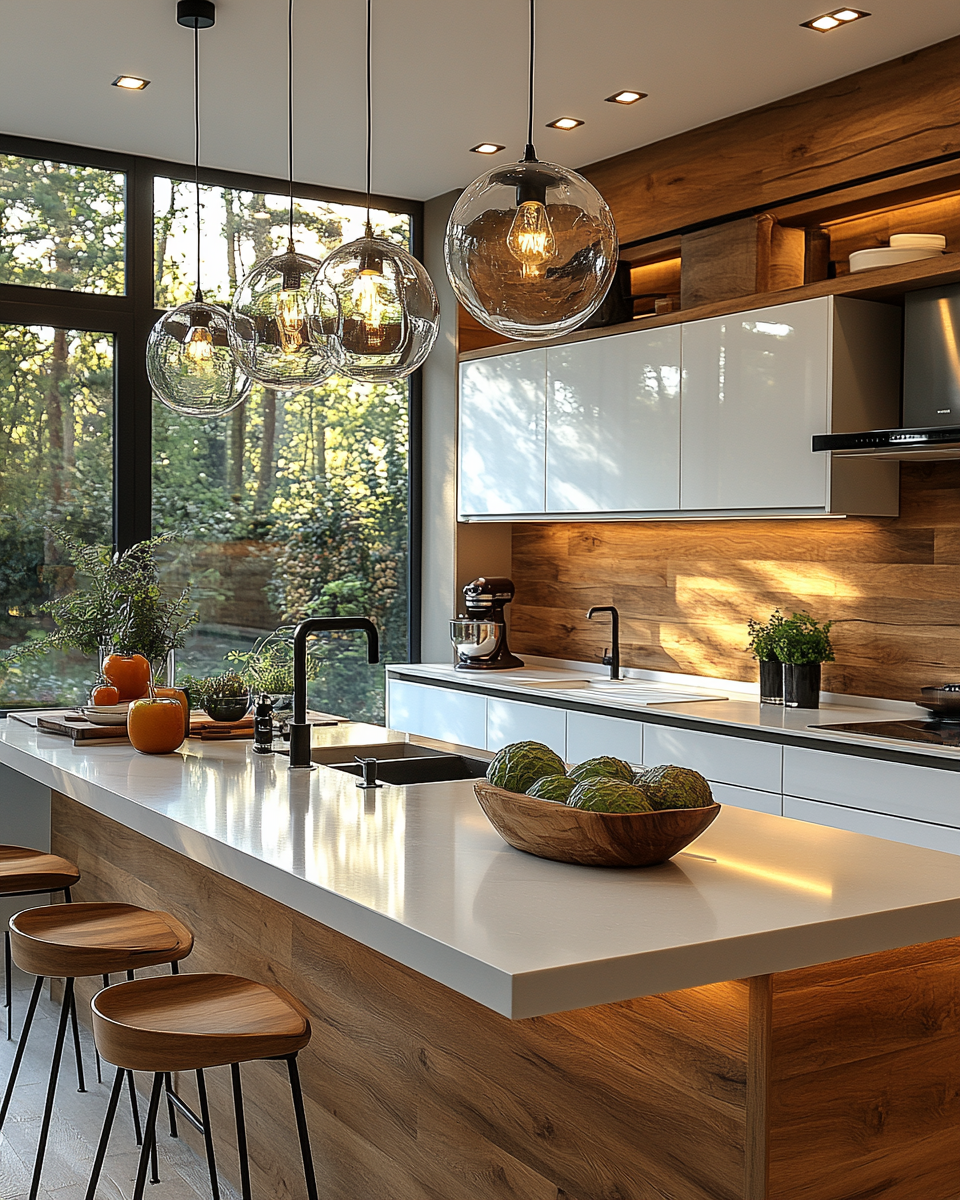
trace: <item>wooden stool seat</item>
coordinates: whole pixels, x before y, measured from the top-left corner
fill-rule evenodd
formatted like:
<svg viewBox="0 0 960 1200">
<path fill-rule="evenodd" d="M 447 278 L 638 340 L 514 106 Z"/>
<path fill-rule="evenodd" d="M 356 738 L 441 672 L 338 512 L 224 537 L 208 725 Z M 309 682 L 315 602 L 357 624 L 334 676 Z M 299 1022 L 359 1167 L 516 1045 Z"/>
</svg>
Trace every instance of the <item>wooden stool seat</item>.
<svg viewBox="0 0 960 1200">
<path fill-rule="evenodd" d="M 307 1011 L 284 989 L 225 974 L 189 974 L 124 982 L 101 991 L 93 1000 L 94 1035 L 101 1055 L 115 1066 L 139 1071 L 168 1072 L 199 1069 L 254 1060 L 294 1055 L 310 1041 L 311 1030 Z"/>
<path fill-rule="evenodd" d="M 0 896 L 14 893 L 47 892 L 59 891 L 73 886 L 80 880 L 80 871 L 74 864 L 59 856 L 20 846 L 0 845 Z"/>
<path fill-rule="evenodd" d="M 14 960 L 20 968 L 36 976 L 51 977 L 80 977 L 109 974 L 179 961 L 192 951 L 193 936 L 183 924 L 170 914 L 121 903 L 73 903 L 31 909 L 11 917 L 10 928 Z"/>
</svg>

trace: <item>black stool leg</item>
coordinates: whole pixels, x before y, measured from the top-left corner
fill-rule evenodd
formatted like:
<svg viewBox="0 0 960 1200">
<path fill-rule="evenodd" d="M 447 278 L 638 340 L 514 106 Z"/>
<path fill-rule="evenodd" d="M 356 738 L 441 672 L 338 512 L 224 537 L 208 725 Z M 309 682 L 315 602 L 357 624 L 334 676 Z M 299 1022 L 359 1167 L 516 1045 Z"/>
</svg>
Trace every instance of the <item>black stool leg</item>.
<svg viewBox="0 0 960 1200">
<path fill-rule="evenodd" d="M 74 994 L 74 980 L 68 977 L 64 983 L 64 991 L 52 1063 L 34 1169 L 28 1200 L 36 1200 L 39 1189 L 45 1151 L 47 1143 L 67 1026 Z"/>
<path fill-rule="evenodd" d="M 136 1094 L 135 1083 L 133 1072 L 129 1070 L 125 1072 L 127 1077 L 136 1145 L 139 1147 L 143 1144 L 138 1103 Z"/>
<path fill-rule="evenodd" d="M 155 1142 L 156 1123 L 164 1080 L 163 1072 L 154 1074 L 154 1080 L 150 1098 L 144 1134 L 144 1138 L 139 1160 L 133 1200 L 143 1200 L 146 1183 L 147 1169 L 152 1147 Z"/>
<path fill-rule="evenodd" d="M 318 1200 L 318 1193 L 306 1119 L 298 1067 L 295 1054 L 287 1059 L 289 1077 L 303 1162 L 304 1176 L 309 1200 Z"/>
<path fill-rule="evenodd" d="M 0 1108 L 0 1129 L 2 1129 L 8 1110 L 13 1091 L 25 1051 L 28 1038 L 45 979 L 38 976 L 35 983 L 24 1024 L 20 1037 L 14 1061 Z"/>
<path fill-rule="evenodd" d="M 75 993 L 71 1000 L 70 1012 L 77 1070 L 78 1092 L 83 1094 L 86 1090 L 84 1080 L 80 1038 L 77 1015 Z"/>
<path fill-rule="evenodd" d="M 4 933 L 4 958 L 5 980 L 5 995 L 4 1006 L 7 1010 L 7 1040 L 12 1040 L 12 975 L 11 942 L 9 928 Z"/>
<path fill-rule="evenodd" d="M 203 1070 L 196 1070 L 200 1110 L 207 1161 L 211 1184 L 212 1200 L 220 1200 L 220 1192 L 215 1160 L 214 1145 L 210 1120 L 210 1114 Z"/>
<path fill-rule="evenodd" d="M 235 1114 L 236 1121 L 241 1183 L 241 1194 L 242 1200 L 251 1200 L 251 1188 L 243 1105 L 240 1069 L 239 1063 L 232 1063 L 231 1068 Z"/>
<path fill-rule="evenodd" d="M 83 1200 L 94 1200 L 113 1125 L 123 1086 L 124 1070 L 118 1067 L 111 1093 L 86 1194 Z"/>
<path fill-rule="evenodd" d="M 170 1136 L 172 1138 L 178 1138 L 178 1131 L 175 1107 L 170 1095 L 173 1091 L 172 1074 L 166 1072 L 165 1079 L 165 1087 L 166 1091 Z"/>
<path fill-rule="evenodd" d="M 102 1083 L 101 1059 L 99 1054 L 99 1050 L 95 1043 L 95 1055 L 97 1079 L 98 1083 Z M 109 978 L 109 974 L 102 974 L 102 984 L 103 988 L 107 988 L 110 984 Z"/>
</svg>

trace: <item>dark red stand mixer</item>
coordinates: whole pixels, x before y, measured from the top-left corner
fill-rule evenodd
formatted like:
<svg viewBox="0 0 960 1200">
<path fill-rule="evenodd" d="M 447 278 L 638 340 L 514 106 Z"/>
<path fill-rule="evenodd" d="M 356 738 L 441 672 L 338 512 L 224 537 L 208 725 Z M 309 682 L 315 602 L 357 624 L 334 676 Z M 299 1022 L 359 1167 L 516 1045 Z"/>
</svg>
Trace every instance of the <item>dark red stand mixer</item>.
<svg viewBox="0 0 960 1200">
<path fill-rule="evenodd" d="M 457 670 L 502 670 L 523 667 L 524 662 L 510 652 L 507 642 L 504 608 L 515 596 L 514 582 L 504 577 L 479 577 L 463 587 L 464 603 L 467 615 L 450 621 L 450 636 L 458 656 Z"/>
</svg>

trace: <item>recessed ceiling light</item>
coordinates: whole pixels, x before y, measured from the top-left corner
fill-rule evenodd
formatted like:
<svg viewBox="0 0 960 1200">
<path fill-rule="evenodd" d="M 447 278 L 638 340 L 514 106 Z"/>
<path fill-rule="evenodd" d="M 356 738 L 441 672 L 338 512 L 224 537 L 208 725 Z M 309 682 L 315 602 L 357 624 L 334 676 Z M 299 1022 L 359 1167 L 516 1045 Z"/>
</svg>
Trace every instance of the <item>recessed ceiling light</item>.
<svg viewBox="0 0 960 1200">
<path fill-rule="evenodd" d="M 811 28 L 819 32 L 826 32 L 857 20 L 871 16 L 869 12 L 847 8 L 840 8 L 806 22 L 801 23 L 801 27 Z"/>
<path fill-rule="evenodd" d="M 485 154 L 495 154 L 505 149 L 505 146 L 488 142 L 484 142 L 470 148 L 470 152 Z"/>
<path fill-rule="evenodd" d="M 554 121 L 548 123 L 546 127 L 562 130 L 571 130 L 585 123 L 581 120 L 570 117 L 562 117 Z"/>
<path fill-rule="evenodd" d="M 150 81 L 145 79 L 128 75 L 120 75 L 112 82 L 112 86 L 135 91 L 143 90 L 149 85 Z"/>
<path fill-rule="evenodd" d="M 605 101 L 625 105 L 629 105 L 647 97 L 646 93 L 630 90 L 623 90 L 605 98 Z"/>
</svg>

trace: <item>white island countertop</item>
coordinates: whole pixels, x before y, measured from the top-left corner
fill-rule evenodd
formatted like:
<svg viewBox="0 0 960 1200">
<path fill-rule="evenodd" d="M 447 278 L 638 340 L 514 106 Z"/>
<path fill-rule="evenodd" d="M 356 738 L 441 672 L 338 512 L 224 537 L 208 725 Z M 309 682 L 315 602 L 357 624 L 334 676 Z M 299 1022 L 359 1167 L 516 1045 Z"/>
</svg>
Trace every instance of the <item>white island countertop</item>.
<svg viewBox="0 0 960 1200">
<path fill-rule="evenodd" d="M 534 858 L 505 846 L 481 812 L 470 781 L 384 788 L 366 799 L 352 777 L 328 768 L 291 773 L 283 756 L 255 757 L 248 742 L 190 742 L 174 755 L 144 757 L 125 744 L 82 748 L 9 719 L 0 722 L 0 762 L 195 861 L 278 901 L 511 1018 L 527 1017 L 793 968 L 960 935 L 960 858 L 950 855 L 731 807 L 685 852 L 660 867 L 621 870 L 578 867 Z M 370 727 L 315 730 L 315 741 L 369 741 Z"/>
</svg>

